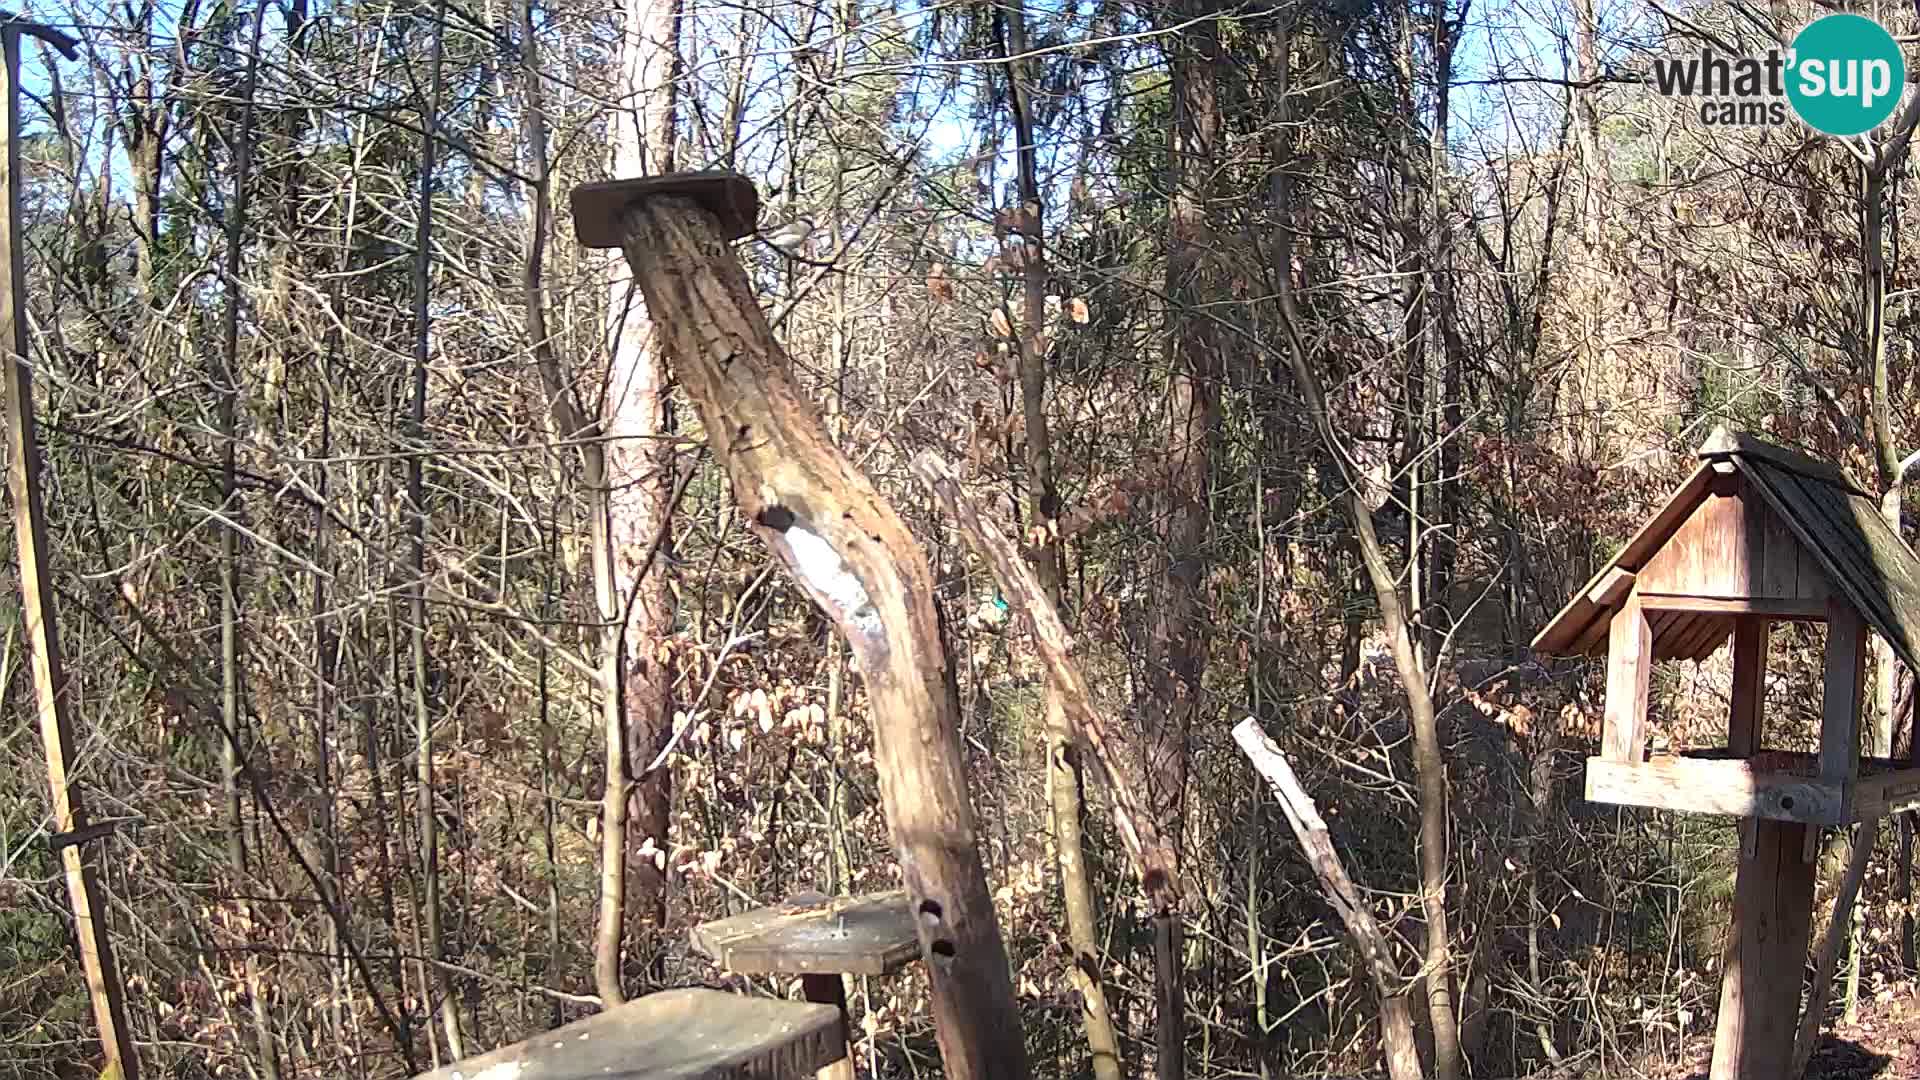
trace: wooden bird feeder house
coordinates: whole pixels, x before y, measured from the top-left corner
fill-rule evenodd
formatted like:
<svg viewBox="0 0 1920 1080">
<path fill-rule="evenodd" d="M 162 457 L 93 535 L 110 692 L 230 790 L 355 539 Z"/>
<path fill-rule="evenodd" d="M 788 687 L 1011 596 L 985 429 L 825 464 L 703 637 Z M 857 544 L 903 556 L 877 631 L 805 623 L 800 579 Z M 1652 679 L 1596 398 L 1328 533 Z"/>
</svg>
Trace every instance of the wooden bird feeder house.
<svg viewBox="0 0 1920 1080">
<path fill-rule="evenodd" d="M 1712 1075 L 1714 1080 L 1784 1077 L 1790 1060 L 1813 904 L 1813 859 L 1819 831 L 1920 806 L 1920 760 L 1862 759 L 1859 750 L 1867 631 L 1881 633 L 1901 662 L 1920 672 L 1920 560 L 1880 515 L 1876 503 L 1836 467 L 1722 427 L 1699 449 L 1701 464 L 1662 508 L 1535 638 L 1532 648 L 1545 653 L 1607 657 L 1606 699 L 1599 755 L 1588 758 L 1585 794 L 1589 801 L 1745 818 Z M 1648 755 L 1648 688 L 1655 660 L 1706 658 L 1732 638 L 1733 680 L 1727 742 L 1718 748 Z M 1787 752 L 1763 746 L 1762 710 L 1769 627 L 1778 620 L 1826 623 L 1821 720 L 1816 753 Z"/>
<path fill-rule="evenodd" d="M 1533 649 L 1560 655 L 1606 656 L 1608 665 L 1601 753 L 1589 759 L 1585 794 L 1590 801 L 1829 826 L 1847 824 L 1920 805 L 1920 769 L 1915 763 L 1858 757 L 1866 630 L 1882 634 L 1902 661 L 1920 671 L 1920 559 L 1883 521 L 1873 500 L 1832 466 L 1742 434 L 1717 429 L 1700 450 L 1701 465 L 1657 514 L 1534 639 Z M 1727 744 L 1721 748 L 1648 758 L 1648 677 L 1654 660 L 1707 658 L 1731 637 L 1734 644 L 1734 686 Z M 1779 620 L 1827 624 L 1822 718 L 1818 753 L 1788 753 L 1761 746 L 1760 701 L 1768 626 Z"/>
</svg>

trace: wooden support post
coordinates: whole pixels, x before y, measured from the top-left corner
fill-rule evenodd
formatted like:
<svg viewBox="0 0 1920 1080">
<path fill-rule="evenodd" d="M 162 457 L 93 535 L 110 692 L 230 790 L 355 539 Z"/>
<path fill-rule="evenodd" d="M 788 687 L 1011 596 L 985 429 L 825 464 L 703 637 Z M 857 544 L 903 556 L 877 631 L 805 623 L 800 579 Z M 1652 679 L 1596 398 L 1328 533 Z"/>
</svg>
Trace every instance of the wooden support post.
<svg viewBox="0 0 1920 1080">
<path fill-rule="evenodd" d="M 1809 937 L 1816 867 L 1801 857 L 1806 836 L 1813 827 L 1804 824 L 1754 820 L 1755 844 L 1751 857 L 1743 853 L 1738 865 L 1731 926 L 1723 963 L 1723 982 L 1710 1080 L 1788 1080 Z"/>
<path fill-rule="evenodd" d="M 1614 615 L 1611 622 L 1602 748 L 1602 756 L 1610 761 L 1638 764 L 1646 743 L 1649 680 L 1652 664 L 1652 633 L 1637 595 L 1630 595 L 1625 603 Z"/>
<path fill-rule="evenodd" d="M 843 1037 L 847 1047 L 847 1054 L 838 1060 L 820 1067 L 815 1074 L 817 1080 L 854 1080 L 854 1070 L 852 1056 L 854 1044 L 849 1022 L 844 980 L 841 974 L 809 974 L 802 975 L 804 997 L 807 1001 L 834 1006 L 839 1014 Z"/>
<path fill-rule="evenodd" d="M 1858 764 L 1860 720 L 1863 701 L 1864 665 L 1867 649 L 1866 625 L 1856 609 L 1845 599 L 1834 597 L 1828 601 L 1827 632 L 1824 665 L 1824 690 L 1819 748 L 1821 780 L 1831 783 L 1845 783 L 1854 777 Z"/>
<path fill-rule="evenodd" d="M 1757 616 L 1743 616 L 1736 619 L 1733 638 L 1731 703 L 1729 725 L 1728 748 L 1735 755 L 1746 759 L 1760 752 L 1763 742 L 1763 732 L 1766 664 L 1771 621 Z M 1758 818 L 1744 818 L 1739 827 L 1741 859 L 1751 859 L 1755 852 Z"/>
<path fill-rule="evenodd" d="M 19 79 L 21 35 L 30 34 L 52 41 L 70 59 L 75 57 L 75 42 L 50 30 L 0 15 L 0 40 L 5 58 L 0 65 L 0 115 L 4 115 L 4 167 L 0 169 L 0 230 L 4 230 L 4 256 L 0 258 L 0 349 L 14 530 L 17 542 L 27 648 L 39 722 L 45 748 L 55 830 L 60 834 L 84 834 L 88 825 L 80 788 L 68 771 L 76 750 L 70 712 L 72 686 L 65 673 L 53 607 L 47 533 L 39 474 L 40 456 L 33 407 L 25 301 L 21 202 Z M 104 1058 L 102 1074 L 137 1080 L 138 1064 L 106 923 L 107 904 L 84 844 L 69 844 L 60 848 L 83 971 L 101 1040 Z"/>
<path fill-rule="evenodd" d="M 1723 962 L 1723 982 L 1710 1080 L 1787 1080 L 1810 926 L 1815 867 L 1801 857 L 1807 834 L 1818 827 L 1751 818 L 1744 821 L 1731 925 Z M 1751 755 L 1761 747 L 1766 649 L 1769 625 L 1755 616 L 1736 622 L 1729 746 L 1736 754 Z"/>
<path fill-rule="evenodd" d="M 735 174 L 707 173 L 598 184 L 575 189 L 572 201 L 578 234 L 590 246 L 622 246 L 674 372 L 697 407 L 708 446 L 731 478 L 733 492 L 753 529 L 839 629 L 869 690 L 880 792 L 929 974 L 933 1015 L 947 1076 L 959 1080 L 1025 1080 L 1028 1064 L 1004 946 L 978 850 L 958 731 L 958 696 L 925 558 L 905 524 L 867 478 L 829 439 L 815 407 L 798 386 L 729 241 L 752 230 L 755 198 L 751 182 Z"/>
</svg>

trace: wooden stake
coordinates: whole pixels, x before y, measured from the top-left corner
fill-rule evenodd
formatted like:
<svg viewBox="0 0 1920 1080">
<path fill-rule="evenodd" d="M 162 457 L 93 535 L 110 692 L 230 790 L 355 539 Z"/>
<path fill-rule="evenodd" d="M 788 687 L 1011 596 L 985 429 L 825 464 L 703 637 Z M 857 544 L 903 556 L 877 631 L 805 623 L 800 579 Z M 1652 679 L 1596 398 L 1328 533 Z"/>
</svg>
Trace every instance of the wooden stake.
<svg viewBox="0 0 1920 1080">
<path fill-rule="evenodd" d="M 868 686 L 880 792 L 928 969 L 937 1036 L 948 1077 L 958 1080 L 1025 1080 L 1028 1063 L 1003 940 L 979 854 L 959 736 L 957 691 L 924 554 L 893 507 L 828 437 L 814 404 L 801 390 L 728 240 L 751 228 L 752 185 L 735 174 L 707 174 L 596 185 L 573 193 L 574 215 L 584 241 L 615 240 L 622 246 L 674 372 L 698 409 L 708 446 L 731 478 L 733 493 L 754 530 L 837 627 Z"/>
<path fill-rule="evenodd" d="M 4 56 L 3 71 L 4 165 L 0 170 L 5 258 L 0 260 L 0 358 L 10 467 L 8 477 L 18 549 L 25 630 L 37 711 L 46 753 L 55 829 L 59 834 L 81 834 L 88 824 L 79 785 L 68 773 L 75 751 L 70 712 L 71 686 L 64 669 L 53 608 L 46 526 L 39 479 L 39 450 L 32 400 L 32 371 L 25 359 L 29 347 L 24 290 L 24 261 L 20 216 L 19 98 L 20 38 L 26 33 L 52 41 L 68 58 L 75 58 L 74 42 L 47 29 L 12 20 L 0 25 Z M 104 1076 L 116 1068 L 123 1080 L 137 1080 L 138 1065 L 107 930 L 105 898 L 83 844 L 69 844 L 60 848 L 82 965 L 102 1043 Z"/>
</svg>

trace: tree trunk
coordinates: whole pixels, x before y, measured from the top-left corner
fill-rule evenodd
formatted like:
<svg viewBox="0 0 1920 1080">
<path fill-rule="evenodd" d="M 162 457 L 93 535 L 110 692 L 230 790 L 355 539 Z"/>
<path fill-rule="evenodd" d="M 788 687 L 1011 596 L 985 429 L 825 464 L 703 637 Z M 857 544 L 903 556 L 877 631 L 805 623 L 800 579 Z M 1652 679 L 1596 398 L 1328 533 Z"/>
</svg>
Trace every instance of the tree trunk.
<svg viewBox="0 0 1920 1080">
<path fill-rule="evenodd" d="M 1199 308 L 1217 298 L 1218 276 L 1212 258 L 1214 242 L 1207 209 L 1221 130 L 1217 85 L 1220 54 L 1217 24 L 1208 0 L 1185 0 L 1175 9 L 1182 19 L 1197 20 L 1172 41 L 1173 121 L 1170 143 L 1171 190 L 1166 292 L 1172 307 L 1169 331 L 1169 448 L 1166 459 L 1163 567 L 1155 588 L 1156 605 L 1147 648 L 1147 699 L 1142 703 L 1149 803 L 1155 820 L 1164 824 L 1177 854 L 1183 833 L 1191 725 L 1200 704 L 1207 647 L 1204 589 L 1212 456 L 1218 417 L 1218 349 L 1210 317 Z M 1157 1067 L 1160 1080 L 1180 1080 L 1185 1074 L 1184 960 L 1180 912 L 1162 909 L 1153 914 Z"/>
<path fill-rule="evenodd" d="M 406 489 L 411 571 L 406 588 L 411 648 L 411 703 L 414 716 L 417 790 L 416 825 L 421 871 L 425 960 L 433 966 L 434 977 L 429 983 L 441 994 L 440 1013 L 451 1058 L 466 1057 L 457 991 L 450 972 L 436 965 L 444 958 L 434 767 L 435 746 L 426 636 L 425 557 L 427 511 L 424 502 L 424 453 L 408 454 Z M 433 199 L 442 77 L 445 0 L 441 0 L 431 31 L 428 90 L 424 108 L 414 267 L 414 342 L 411 398 L 407 429 L 414 450 L 424 450 L 430 335 Z"/>
<path fill-rule="evenodd" d="M 617 727 L 622 750 L 608 755 L 609 783 L 619 776 L 629 795 L 616 816 L 610 795 L 603 827 L 608 858 L 619 852 L 625 880 L 623 902 L 602 911 L 600 970 L 610 962 L 605 950 L 618 947 L 619 919 L 629 927 L 629 948 L 634 955 L 654 956 L 666 916 L 666 879 L 672 772 L 665 766 L 641 773 L 671 738 L 671 656 L 666 645 L 672 626 L 672 603 L 665 573 L 642 565 L 669 527 L 674 464 L 668 430 L 666 373 L 644 305 L 616 259 L 609 301 L 609 379 L 600 429 L 605 436 L 604 523 L 594 558 L 606 568 L 601 610 L 610 627 L 602 669 L 610 679 L 605 717 L 610 743 Z M 661 174 L 672 170 L 675 123 L 674 77 L 678 54 L 678 0 L 628 0 L 620 63 L 621 98 L 633 107 L 616 111 L 612 120 L 614 176 Z"/>
<path fill-rule="evenodd" d="M 682 385 L 699 408 L 711 451 L 727 471 L 742 510 L 762 539 L 839 629 L 869 690 L 880 791 L 927 964 L 936 1032 L 949 1078 L 1024 1080 L 1028 1065 L 1004 947 L 980 858 L 958 732 L 958 696 L 925 558 L 896 512 L 828 438 L 814 405 L 803 396 L 716 218 L 687 198 L 659 194 L 628 207 L 619 218 L 622 245 Z M 582 218 L 584 190 L 575 196 L 575 220 Z"/>
<path fill-rule="evenodd" d="M 1028 500 L 1027 513 L 1037 545 L 1030 549 L 1045 598 L 1059 610 L 1064 576 L 1060 541 L 1055 526 L 1060 513 L 1052 457 L 1051 434 L 1046 409 L 1047 350 L 1045 299 L 1048 275 L 1043 238 L 1043 204 L 1038 181 L 1037 146 L 1031 103 L 1031 75 L 1023 0 L 1014 0 L 1005 9 L 1009 94 L 1016 133 L 1020 203 L 1015 230 L 1024 247 L 1019 377 L 1025 432 L 1025 468 Z M 1060 698 L 1059 688 L 1049 681 L 1045 699 L 1047 780 L 1069 942 L 1073 955 L 1070 976 L 1083 1001 L 1082 1018 L 1096 1080 L 1119 1080 L 1122 1074 L 1118 1040 L 1102 980 L 1100 944 L 1082 831 L 1082 773 L 1073 731 Z"/>
<path fill-rule="evenodd" d="M 1429 1009 L 1434 1032 L 1434 1072 L 1438 1080 L 1459 1080 L 1462 1066 L 1453 1001 L 1453 979 L 1445 890 L 1447 853 L 1446 781 L 1435 707 L 1417 656 L 1395 578 L 1378 538 L 1361 481 L 1333 427 L 1320 380 L 1309 363 L 1306 341 L 1288 275 L 1281 275 L 1278 292 L 1287 337 L 1285 355 L 1311 419 L 1346 484 L 1345 501 L 1407 703 L 1415 743 L 1416 797 L 1419 814 L 1419 856 L 1422 906 L 1426 922 L 1425 973 L 1429 986 Z M 1283 210 L 1291 207 L 1290 182 L 1284 169 L 1277 182 L 1282 209 L 1277 265 L 1291 266 L 1292 226 Z"/>
<path fill-rule="evenodd" d="M 239 779 L 240 760 L 248 728 L 242 706 L 241 571 L 240 537 L 242 514 L 236 471 L 239 387 L 239 326 L 242 301 L 240 279 L 251 185 L 258 68 L 265 5 L 258 5 L 253 12 L 227 215 L 221 369 L 214 380 L 219 388 L 219 420 L 222 438 L 221 513 L 226 522 L 221 532 L 221 631 L 223 792 L 226 802 L 228 859 L 238 891 L 244 895 L 247 858 Z M 264 1080 L 279 1080 L 279 1058 L 256 956 L 248 953 L 243 965 L 250 1000 L 259 1071 Z M 252 923 L 252 902 L 241 900 L 242 918 Z"/>
</svg>

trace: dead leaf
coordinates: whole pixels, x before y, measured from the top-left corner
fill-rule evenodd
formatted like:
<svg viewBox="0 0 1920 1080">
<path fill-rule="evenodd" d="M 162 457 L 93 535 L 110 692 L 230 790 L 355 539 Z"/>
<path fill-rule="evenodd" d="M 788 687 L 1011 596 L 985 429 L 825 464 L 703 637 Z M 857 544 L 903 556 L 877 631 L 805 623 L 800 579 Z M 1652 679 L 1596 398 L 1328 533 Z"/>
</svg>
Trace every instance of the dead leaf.
<svg viewBox="0 0 1920 1080">
<path fill-rule="evenodd" d="M 990 315 L 988 320 L 989 328 L 996 337 L 1005 338 L 1011 338 L 1013 333 L 1011 325 L 1003 310 L 995 309 Z"/>
<path fill-rule="evenodd" d="M 926 281 L 930 297 L 937 302 L 951 302 L 955 295 L 952 281 L 947 277 L 946 266 L 942 263 L 935 263 L 929 269 Z"/>
<path fill-rule="evenodd" d="M 1090 321 L 1090 309 L 1086 300 L 1081 297 L 1075 297 L 1069 302 L 1068 309 L 1070 317 L 1075 323 L 1084 325 Z"/>
</svg>

